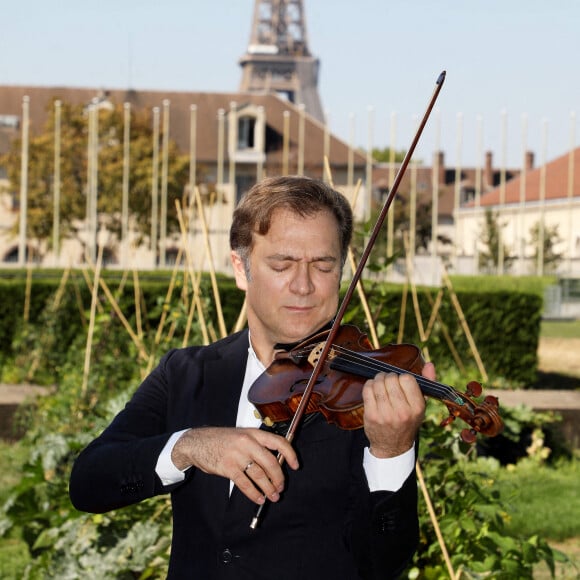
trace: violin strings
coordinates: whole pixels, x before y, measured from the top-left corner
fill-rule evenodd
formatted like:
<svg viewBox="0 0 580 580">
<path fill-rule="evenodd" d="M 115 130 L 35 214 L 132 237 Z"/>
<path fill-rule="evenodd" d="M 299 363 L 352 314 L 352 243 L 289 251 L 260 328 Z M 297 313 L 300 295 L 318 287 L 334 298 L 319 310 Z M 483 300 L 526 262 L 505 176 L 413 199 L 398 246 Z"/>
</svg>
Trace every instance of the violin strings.
<svg viewBox="0 0 580 580">
<path fill-rule="evenodd" d="M 450 399 L 456 401 L 462 395 L 450 387 L 431 380 L 415 373 L 400 368 L 385 362 L 373 359 L 373 358 L 345 348 L 339 345 L 332 345 L 335 352 L 339 353 L 341 359 L 353 364 L 357 364 L 363 368 L 378 372 L 393 372 L 397 374 L 410 374 L 417 380 L 420 385 L 426 387 L 430 394 L 441 399 Z M 302 349 L 302 354 L 306 354 L 307 349 Z"/>
<path fill-rule="evenodd" d="M 474 405 L 470 398 L 450 386 L 426 378 L 411 371 L 408 371 L 358 352 L 350 350 L 342 346 L 334 344 L 333 348 L 337 355 L 335 359 L 330 361 L 330 365 L 341 361 L 345 364 L 351 364 L 363 369 L 367 369 L 376 374 L 381 371 L 393 372 L 397 374 L 409 374 L 415 378 L 420 386 L 424 387 L 423 394 L 462 406 L 471 415 L 467 418 L 463 414 L 459 415 L 473 428 L 475 415 L 481 420 L 476 429 L 485 434 L 495 434 L 501 430 L 502 423 L 497 406 L 488 401 L 484 401 L 479 405 Z M 300 357 L 308 357 L 315 347 L 311 345 L 294 351 L 294 355 Z M 337 364 L 336 368 L 345 372 L 356 372 L 356 370 L 351 371 L 347 368 L 341 369 Z"/>
</svg>

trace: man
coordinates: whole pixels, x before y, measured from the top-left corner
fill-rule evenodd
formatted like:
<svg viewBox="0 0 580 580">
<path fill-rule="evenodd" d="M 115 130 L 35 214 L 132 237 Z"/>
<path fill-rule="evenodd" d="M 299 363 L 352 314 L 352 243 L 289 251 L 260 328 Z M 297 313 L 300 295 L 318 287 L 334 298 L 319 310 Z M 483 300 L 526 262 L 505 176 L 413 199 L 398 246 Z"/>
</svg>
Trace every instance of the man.
<svg viewBox="0 0 580 580">
<path fill-rule="evenodd" d="M 251 385 L 270 364 L 277 349 L 298 342 L 329 325 L 337 310 L 340 279 L 352 232 L 352 214 L 346 198 L 323 183 L 303 177 L 278 177 L 266 179 L 252 188 L 236 209 L 230 234 L 231 255 L 237 286 L 246 293 L 248 329 L 206 347 L 192 347 L 169 352 L 107 429 L 80 454 L 69 482 L 72 502 L 79 509 L 96 513 L 118 508 L 168 491 L 172 494 L 173 532 L 169 578 L 259 580 L 394 578 L 405 568 L 415 549 L 418 536 L 416 481 L 414 475 L 415 441 L 424 413 L 424 400 L 414 377 L 379 374 L 363 386 L 364 428 L 348 432 L 330 424 L 318 413 L 302 424 L 292 446 L 283 437 L 261 426 L 247 397 Z M 249 528 L 257 507 L 267 502 L 258 529 Z M 433 365 L 425 365 L 424 375 L 434 379 Z M 284 466 L 275 458 L 280 452 Z"/>
</svg>

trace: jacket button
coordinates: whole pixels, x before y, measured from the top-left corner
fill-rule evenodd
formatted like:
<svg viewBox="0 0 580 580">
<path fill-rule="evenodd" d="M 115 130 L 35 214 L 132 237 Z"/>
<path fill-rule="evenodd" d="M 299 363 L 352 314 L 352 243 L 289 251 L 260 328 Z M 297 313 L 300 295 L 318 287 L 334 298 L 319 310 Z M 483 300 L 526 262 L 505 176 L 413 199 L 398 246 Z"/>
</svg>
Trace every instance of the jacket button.
<svg viewBox="0 0 580 580">
<path fill-rule="evenodd" d="M 229 549 L 225 549 L 222 553 L 222 561 L 224 564 L 228 564 L 232 562 L 233 556 L 230 550 Z"/>
</svg>

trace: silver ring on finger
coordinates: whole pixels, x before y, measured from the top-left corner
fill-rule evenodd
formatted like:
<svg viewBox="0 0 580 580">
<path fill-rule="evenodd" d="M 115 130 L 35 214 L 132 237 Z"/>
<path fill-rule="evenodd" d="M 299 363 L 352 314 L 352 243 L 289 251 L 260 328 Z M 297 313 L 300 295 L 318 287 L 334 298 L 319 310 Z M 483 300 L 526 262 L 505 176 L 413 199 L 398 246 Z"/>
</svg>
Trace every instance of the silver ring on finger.
<svg viewBox="0 0 580 580">
<path fill-rule="evenodd" d="M 246 473 L 249 468 L 253 465 L 254 465 L 254 461 L 250 460 L 244 468 L 243 467 L 243 472 Z"/>
</svg>

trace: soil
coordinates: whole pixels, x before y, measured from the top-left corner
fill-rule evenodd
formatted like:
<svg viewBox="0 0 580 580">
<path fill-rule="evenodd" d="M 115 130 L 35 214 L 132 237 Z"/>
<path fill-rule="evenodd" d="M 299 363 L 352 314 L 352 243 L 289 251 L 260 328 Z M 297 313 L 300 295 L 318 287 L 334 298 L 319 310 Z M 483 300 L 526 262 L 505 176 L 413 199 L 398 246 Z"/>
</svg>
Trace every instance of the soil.
<svg viewBox="0 0 580 580">
<path fill-rule="evenodd" d="M 576 377 L 580 377 L 580 338 L 541 338 L 539 344 L 538 352 L 539 364 L 539 370 L 545 373 L 559 373 Z"/>
</svg>

